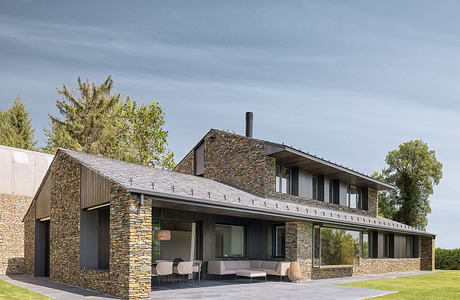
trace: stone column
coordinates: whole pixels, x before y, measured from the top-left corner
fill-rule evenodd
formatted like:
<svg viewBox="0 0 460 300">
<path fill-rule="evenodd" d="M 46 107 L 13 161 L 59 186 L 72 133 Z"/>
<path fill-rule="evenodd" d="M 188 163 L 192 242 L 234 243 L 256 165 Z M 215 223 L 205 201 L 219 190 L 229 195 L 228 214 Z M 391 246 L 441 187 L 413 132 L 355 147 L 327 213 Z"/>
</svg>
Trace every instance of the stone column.
<svg viewBox="0 0 460 300">
<path fill-rule="evenodd" d="M 311 279 L 312 263 L 312 244 L 313 228 L 312 223 L 308 222 L 300 221 L 293 222 L 286 222 L 286 242 L 285 247 L 286 257 L 287 261 L 298 261 L 300 266 L 301 274 L 303 280 L 307 279 Z"/>
<path fill-rule="evenodd" d="M 435 269 L 435 240 L 433 237 L 427 236 L 421 236 L 420 239 L 420 270 L 427 271 L 434 271 Z"/>
<path fill-rule="evenodd" d="M 151 290 L 151 270 L 152 248 L 152 203 L 150 199 L 144 198 L 143 205 L 139 196 L 124 192 L 115 185 L 112 189 L 111 226 L 111 270 L 113 289 L 112 294 L 125 299 L 137 299 L 148 298 Z"/>
<path fill-rule="evenodd" d="M 129 269 L 128 292 L 128 299 L 135 299 L 148 298 L 151 291 L 151 275 L 152 253 L 152 209 L 151 200 L 145 198 L 143 206 L 140 203 L 140 199 L 134 199 L 134 201 L 130 201 L 129 213 Z"/>
</svg>

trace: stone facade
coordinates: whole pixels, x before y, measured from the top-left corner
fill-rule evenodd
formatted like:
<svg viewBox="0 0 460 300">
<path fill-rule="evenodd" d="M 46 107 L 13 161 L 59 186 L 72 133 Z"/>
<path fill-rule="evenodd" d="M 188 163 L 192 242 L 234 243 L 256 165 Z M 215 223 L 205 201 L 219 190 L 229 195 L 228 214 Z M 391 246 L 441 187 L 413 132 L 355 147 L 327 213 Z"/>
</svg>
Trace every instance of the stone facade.
<svg viewBox="0 0 460 300">
<path fill-rule="evenodd" d="M 354 276 L 355 275 L 375 274 L 386 273 L 399 272 L 420 271 L 420 258 L 379 258 L 377 259 L 367 258 L 365 259 L 360 259 L 360 263 L 359 267 L 355 268 Z"/>
<path fill-rule="evenodd" d="M 427 237 L 425 236 L 420 238 L 420 248 L 421 266 L 421 270 L 430 271 L 434 271 L 435 269 L 435 239 L 431 237 Z"/>
<path fill-rule="evenodd" d="M 23 272 L 24 242 L 24 233 L 22 220 L 32 200 L 32 197 L 8 194 L 0 194 L 0 274 L 15 274 Z"/>
<path fill-rule="evenodd" d="M 377 192 L 373 190 L 369 189 L 369 210 L 367 211 L 342 206 L 299 196 L 283 194 L 275 191 L 275 182 L 276 160 L 265 154 L 265 141 L 254 139 L 228 132 L 212 129 L 207 134 L 203 139 L 204 145 L 204 177 L 225 183 L 261 196 L 303 204 L 313 205 L 314 206 L 370 216 L 377 217 Z M 193 174 L 194 170 L 194 151 L 192 150 L 187 155 L 176 167 L 174 171 L 186 174 Z"/>
<path fill-rule="evenodd" d="M 24 268 L 23 270 L 26 275 L 34 276 L 35 264 L 34 266 L 35 248 L 35 206 L 31 205 L 24 218 Z"/>
<path fill-rule="evenodd" d="M 177 165 L 174 170 L 174 171 L 186 174 L 193 175 L 194 171 L 194 152 L 192 149 Z"/>
<path fill-rule="evenodd" d="M 52 180 L 50 215 L 50 280 L 84 288 L 128 299 L 136 299 L 148 297 L 151 288 L 150 279 L 152 229 L 151 204 L 150 200 L 146 199 L 142 207 L 140 201 L 120 185 L 110 182 L 110 244 L 109 271 L 104 271 L 80 269 L 80 163 L 63 152 L 59 153 L 51 167 L 50 175 Z M 34 215 L 32 206 L 25 220 L 25 269 L 27 274 L 32 275 L 34 267 Z"/>
<path fill-rule="evenodd" d="M 262 141 L 238 135 L 223 131 L 211 130 L 204 139 L 204 177 L 229 184 L 247 191 L 260 195 L 265 195 L 273 183 L 269 180 L 267 185 L 267 179 L 270 175 L 267 168 L 267 158 L 265 154 L 265 143 Z M 274 159 L 272 159 L 274 167 Z"/>
</svg>

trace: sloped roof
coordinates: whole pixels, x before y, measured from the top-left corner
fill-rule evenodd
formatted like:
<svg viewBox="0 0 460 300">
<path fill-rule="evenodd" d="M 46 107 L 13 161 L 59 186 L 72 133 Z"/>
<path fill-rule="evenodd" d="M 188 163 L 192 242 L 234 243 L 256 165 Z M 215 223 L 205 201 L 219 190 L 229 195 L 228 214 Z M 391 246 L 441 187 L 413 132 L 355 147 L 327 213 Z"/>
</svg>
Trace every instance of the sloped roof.
<svg viewBox="0 0 460 300">
<path fill-rule="evenodd" d="M 103 176 L 123 186 L 133 193 L 142 193 L 147 195 L 179 199 L 191 204 L 203 204 L 229 207 L 249 211 L 256 211 L 289 218 L 303 219 L 320 222 L 348 225 L 357 227 L 392 231 L 423 235 L 434 235 L 423 231 L 421 231 L 404 224 L 380 217 L 376 218 L 308 205 L 298 204 L 286 201 L 261 197 L 217 181 L 201 177 L 179 173 L 172 171 L 149 167 L 93 155 L 62 149 L 58 149 L 80 162 L 82 164 Z"/>
</svg>

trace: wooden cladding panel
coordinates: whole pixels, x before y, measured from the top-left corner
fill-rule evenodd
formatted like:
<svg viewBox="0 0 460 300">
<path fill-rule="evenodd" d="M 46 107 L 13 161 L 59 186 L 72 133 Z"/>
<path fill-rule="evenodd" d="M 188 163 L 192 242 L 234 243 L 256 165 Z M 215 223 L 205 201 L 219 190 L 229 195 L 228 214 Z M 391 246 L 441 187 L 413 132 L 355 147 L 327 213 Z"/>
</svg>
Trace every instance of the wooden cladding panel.
<svg viewBox="0 0 460 300">
<path fill-rule="evenodd" d="M 194 161 L 195 159 L 195 168 L 194 175 L 203 175 L 204 173 L 204 142 L 202 142 L 195 150 Z"/>
<path fill-rule="evenodd" d="M 44 184 L 41 189 L 37 197 L 36 202 L 36 219 L 38 219 L 45 218 L 50 216 L 50 210 L 51 188 L 51 175 L 48 175 L 45 180 Z"/>
<path fill-rule="evenodd" d="M 81 165 L 80 171 L 81 177 L 81 208 L 83 209 L 92 207 L 104 204 L 110 202 L 110 184 L 109 180 L 105 178 L 91 170 Z"/>
</svg>

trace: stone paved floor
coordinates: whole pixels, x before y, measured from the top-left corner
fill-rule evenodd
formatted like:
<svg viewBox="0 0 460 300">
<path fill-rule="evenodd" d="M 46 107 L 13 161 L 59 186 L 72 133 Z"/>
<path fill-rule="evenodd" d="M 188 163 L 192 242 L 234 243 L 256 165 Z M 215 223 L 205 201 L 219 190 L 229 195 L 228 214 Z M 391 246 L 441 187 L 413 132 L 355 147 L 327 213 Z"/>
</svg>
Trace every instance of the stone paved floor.
<svg viewBox="0 0 460 300">
<path fill-rule="evenodd" d="M 307 281 L 296 283 L 272 281 L 264 282 L 255 280 L 252 284 L 243 278 L 238 280 L 212 280 L 202 281 L 201 287 L 193 287 L 190 282 L 179 288 L 173 289 L 164 284 L 161 289 L 156 288 L 152 291 L 150 299 L 171 299 L 175 300 L 186 299 L 206 299 L 229 300 L 237 299 L 241 300 L 272 299 L 282 300 L 287 299 L 319 299 L 323 300 L 334 299 L 344 300 L 349 299 L 359 299 L 384 295 L 393 292 L 359 288 L 338 286 L 336 284 L 366 280 L 399 277 L 425 274 L 431 272 L 407 272 L 403 273 L 396 273 L 329 279 Z M 50 297 L 59 300 L 88 299 L 115 299 L 108 296 L 79 288 L 56 283 L 44 278 L 36 278 L 23 275 L 0 275 L 0 279 Z"/>
</svg>

